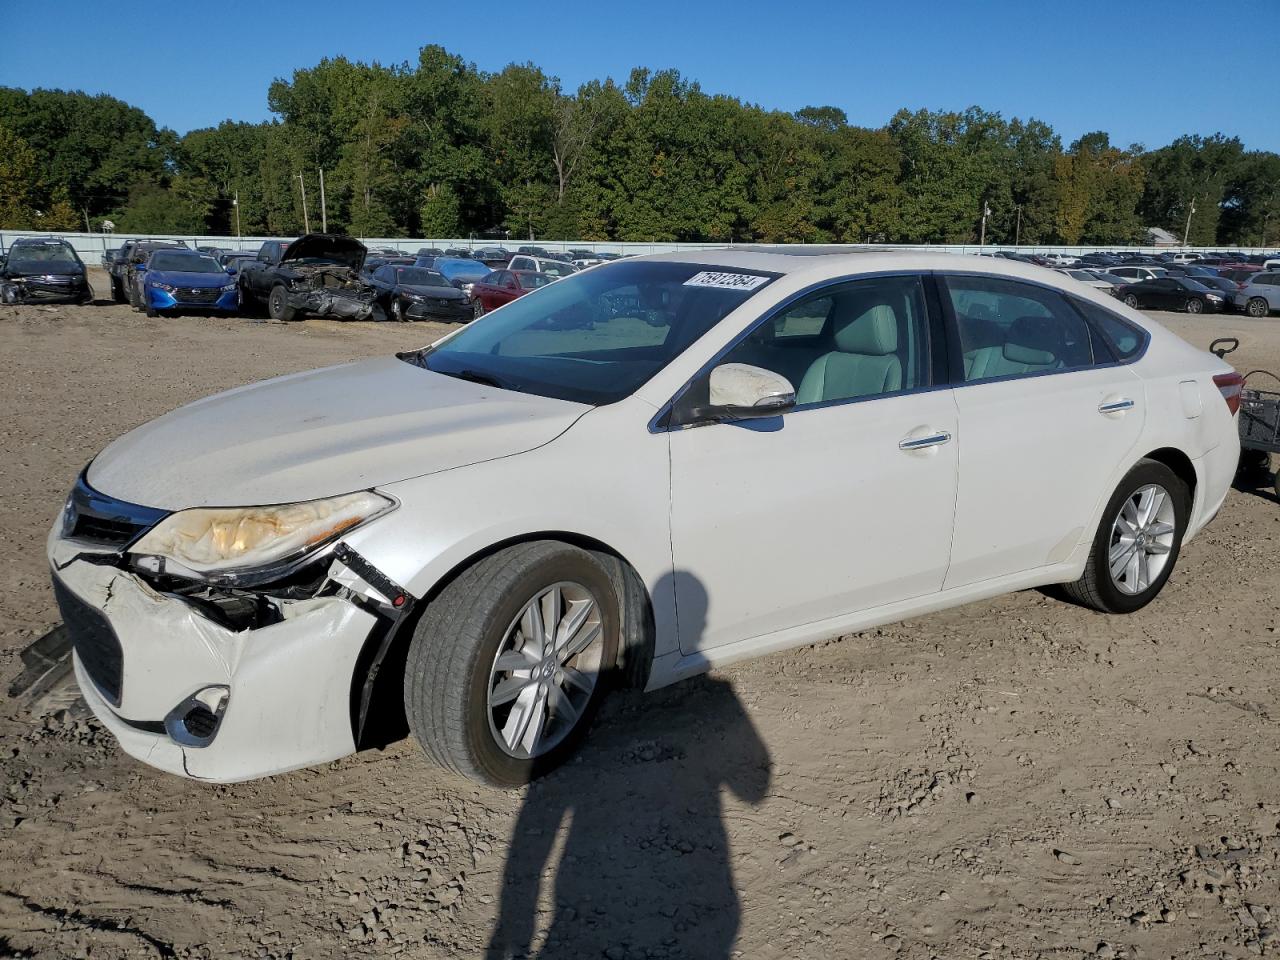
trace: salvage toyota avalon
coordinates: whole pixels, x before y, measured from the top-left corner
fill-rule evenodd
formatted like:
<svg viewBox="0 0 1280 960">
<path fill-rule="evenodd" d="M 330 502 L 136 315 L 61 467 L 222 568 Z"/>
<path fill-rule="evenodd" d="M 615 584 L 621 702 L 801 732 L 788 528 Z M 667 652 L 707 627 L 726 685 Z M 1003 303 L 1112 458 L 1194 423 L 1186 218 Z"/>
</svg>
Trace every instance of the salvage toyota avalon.
<svg viewBox="0 0 1280 960">
<path fill-rule="evenodd" d="M 433 763 L 491 785 L 517 785 L 557 765 L 575 748 L 607 688 L 618 682 L 652 690 L 725 663 L 1024 588 L 1056 584 L 1073 601 L 1110 613 L 1133 613 L 1160 593 L 1184 545 L 1221 507 L 1236 467 L 1240 375 L 1122 304 L 1055 273 L 1007 261 L 945 255 L 737 249 L 651 256 L 601 265 L 532 292 L 420 351 L 281 377 L 204 399 L 138 428 L 104 449 L 81 474 L 47 543 L 57 599 L 74 642 L 76 674 L 88 704 L 130 755 L 172 773 L 213 781 L 244 780 L 334 759 L 412 730 Z"/>
</svg>

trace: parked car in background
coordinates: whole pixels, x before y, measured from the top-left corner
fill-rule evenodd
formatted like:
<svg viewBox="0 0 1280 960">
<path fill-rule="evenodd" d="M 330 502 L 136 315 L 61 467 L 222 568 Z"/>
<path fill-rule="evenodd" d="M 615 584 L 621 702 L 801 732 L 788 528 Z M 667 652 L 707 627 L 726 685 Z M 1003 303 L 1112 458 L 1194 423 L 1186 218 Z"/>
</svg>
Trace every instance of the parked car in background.
<svg viewBox="0 0 1280 960">
<path fill-rule="evenodd" d="M 1280 269 L 1261 271 L 1253 275 L 1239 287 L 1233 295 L 1233 304 L 1250 317 L 1259 318 L 1266 317 L 1272 312 L 1280 309 Z"/>
<path fill-rule="evenodd" d="M 1261 272 L 1263 272 L 1261 268 L 1255 268 L 1251 267 L 1247 269 L 1237 266 L 1222 268 L 1219 271 L 1219 276 L 1223 277 L 1239 284 L 1247 283 L 1252 277 Z"/>
<path fill-rule="evenodd" d="M 402 256 L 398 255 L 393 257 L 378 256 L 366 258 L 360 274 L 367 282 L 378 269 L 384 265 L 415 266 L 417 262 L 417 258 L 413 256 Z"/>
<path fill-rule="evenodd" d="M 523 270 L 499 270 L 488 275 L 474 284 L 471 295 L 475 306 L 475 316 L 480 316 L 520 297 L 531 291 L 553 282 L 553 278 L 547 274 Z"/>
<path fill-rule="evenodd" d="M 1111 296 L 1116 296 L 1119 288 L 1129 282 L 1127 279 L 1117 276 L 1102 268 L 1094 267 L 1087 271 L 1097 279 L 1107 284 L 1112 288 L 1108 291 Z"/>
<path fill-rule="evenodd" d="M 158 250 L 151 254 L 143 270 L 138 273 L 138 302 L 136 307 L 150 317 L 193 309 L 231 313 L 238 309 L 240 301 L 237 283 L 213 257 L 189 250 L 182 251 Z"/>
<path fill-rule="evenodd" d="M 134 240 L 123 243 L 109 271 L 109 278 L 112 300 L 118 303 L 127 302 L 135 306 L 139 303 L 135 281 L 138 270 L 143 267 L 153 251 L 160 249 L 186 251 L 192 249 L 182 242 L 165 240 Z"/>
<path fill-rule="evenodd" d="M 444 252 L 444 257 L 463 259 L 473 259 L 472 249 L 463 247 L 447 248 Z"/>
<path fill-rule="evenodd" d="M 398 321 L 437 319 L 454 322 L 466 322 L 472 319 L 474 310 L 471 298 L 437 271 L 417 266 L 389 263 L 378 267 L 368 281 L 375 292 L 375 298 L 390 319 Z"/>
<path fill-rule="evenodd" d="M 468 258 L 438 257 L 433 260 L 431 268 L 443 275 L 452 284 L 469 295 L 472 284 L 486 276 L 491 272 L 490 268 L 478 261 Z"/>
<path fill-rule="evenodd" d="M 224 253 L 217 258 L 220 264 L 227 273 L 232 276 L 236 276 L 242 264 L 247 261 L 251 261 L 256 259 L 256 253 L 245 251 L 233 251 Z"/>
<path fill-rule="evenodd" d="M 577 267 L 572 264 L 553 258 L 518 254 L 511 259 L 508 268 L 514 271 L 528 271 L 546 274 L 554 279 L 559 279 L 577 271 Z"/>
<path fill-rule="evenodd" d="M 1219 312 L 1224 308 L 1226 300 L 1225 295 L 1209 288 L 1190 278 L 1166 276 L 1141 281 L 1121 287 L 1117 295 L 1127 305 L 1132 308 L 1179 311 L 1184 311 L 1195 314 L 1206 312 Z"/>
<path fill-rule="evenodd" d="M 487 246 L 478 248 L 473 252 L 473 258 L 483 263 L 492 270 L 505 268 L 513 255 L 507 250 L 499 246 Z"/>
<path fill-rule="evenodd" d="M 1136 283 L 1147 280 L 1161 278 L 1167 275 L 1168 271 L 1164 267 L 1156 266 L 1127 264 L 1108 268 L 1108 272 L 1113 275 L 1122 278 L 1129 283 Z"/>
<path fill-rule="evenodd" d="M 367 254 L 364 245 L 350 236 L 329 234 L 309 234 L 293 241 L 267 241 L 261 247 L 255 260 L 243 264 L 238 275 L 242 303 L 247 305 L 255 301 L 265 303 L 270 319 L 285 321 L 308 315 L 358 320 L 383 318 L 381 309 L 374 301 L 373 293 L 359 276 Z"/>
<path fill-rule="evenodd" d="M 418 248 L 415 256 L 419 258 L 424 257 L 444 256 L 444 250 L 440 248 L 429 247 Z"/>
<path fill-rule="evenodd" d="M 109 272 L 119 252 L 120 247 L 105 248 L 100 259 L 100 264 L 103 269 Z"/>
<path fill-rule="evenodd" d="M 89 284 L 89 274 L 75 248 L 65 240 L 46 237 L 23 237 L 13 241 L 0 259 L 0 303 L 87 303 L 93 299 L 93 289 Z"/>
<path fill-rule="evenodd" d="M 1196 282 L 1223 295 L 1224 299 L 1224 309 L 1230 310 L 1235 308 L 1234 297 L 1241 285 L 1227 278 L 1215 275 L 1211 276 L 1195 276 L 1191 278 Z"/>
<path fill-rule="evenodd" d="M 1215 517 L 1229 492 L 1240 453 L 1236 417 L 1243 378 L 1226 363 L 1122 305 L 1055 273 L 991 259 L 911 252 L 816 255 L 717 249 L 628 259 L 561 280 L 423 349 L 250 384 L 166 414 L 111 443 L 77 478 L 46 542 L 55 595 L 74 648 L 73 669 L 86 703 L 127 754 L 179 776 L 218 782 L 244 780 L 332 760 L 376 743 L 378 720 L 405 717 L 431 763 L 491 785 L 517 787 L 570 759 L 611 686 L 661 687 L 726 664 L 1027 588 L 1056 585 L 1074 601 L 1110 614 L 1134 614 L 1159 596 L 1187 543 Z M 686 712 L 697 697 L 668 700 Z"/>
<path fill-rule="evenodd" d="M 1109 295 L 1114 295 L 1119 285 L 1110 281 L 1101 279 L 1088 270 L 1075 268 L 1057 268 L 1058 272 Z"/>
<path fill-rule="evenodd" d="M 530 245 L 522 245 L 517 248 L 517 253 L 526 255 L 544 257 L 549 257 L 549 252 L 540 246 Z"/>
</svg>

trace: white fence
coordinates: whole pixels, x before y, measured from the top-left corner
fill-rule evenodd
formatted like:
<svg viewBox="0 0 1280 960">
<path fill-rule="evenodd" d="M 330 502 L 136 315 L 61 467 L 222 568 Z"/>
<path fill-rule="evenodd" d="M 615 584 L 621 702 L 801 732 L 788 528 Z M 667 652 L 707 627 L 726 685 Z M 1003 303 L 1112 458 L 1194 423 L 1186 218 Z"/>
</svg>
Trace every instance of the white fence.
<svg viewBox="0 0 1280 960">
<path fill-rule="evenodd" d="M 411 254 L 423 247 L 449 248 L 456 247 L 502 246 L 512 251 L 523 245 L 534 244 L 550 251 L 563 252 L 574 248 L 631 255 L 754 245 L 726 243 L 623 242 L 488 240 L 460 238 L 437 239 L 421 238 L 361 238 L 367 246 L 391 248 Z M 267 239 L 293 239 L 286 237 L 168 236 L 154 235 L 41 232 L 0 230 L 0 253 L 5 252 L 12 241 L 21 237 L 58 237 L 70 242 L 82 259 L 96 264 L 104 252 L 132 239 L 161 239 L 182 241 L 192 247 L 207 246 L 255 251 Z M 1065 246 L 1024 244 L 1015 248 L 1024 253 L 1062 253 L 1074 255 L 1095 251 L 1118 251 L 1151 252 L 1174 249 L 1184 252 L 1232 251 L 1243 253 L 1271 253 L 1271 248 L 1245 247 L 1195 247 L 1159 248 L 1148 246 Z M 883 249 L 909 249 L 973 254 L 1016 247 L 1009 244 L 959 244 L 831 244 L 823 245 L 853 251 Z"/>
</svg>

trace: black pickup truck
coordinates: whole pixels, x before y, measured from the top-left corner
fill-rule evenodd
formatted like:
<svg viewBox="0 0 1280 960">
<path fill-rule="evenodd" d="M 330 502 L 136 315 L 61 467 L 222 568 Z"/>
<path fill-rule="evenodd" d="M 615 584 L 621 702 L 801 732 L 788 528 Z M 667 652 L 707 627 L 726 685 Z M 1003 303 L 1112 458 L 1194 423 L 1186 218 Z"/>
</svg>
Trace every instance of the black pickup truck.
<svg viewBox="0 0 1280 960">
<path fill-rule="evenodd" d="M 179 241 L 155 240 L 133 240 L 124 242 L 117 251 L 108 269 L 112 299 L 117 303 L 128 302 L 135 306 L 139 304 L 137 282 L 138 267 L 145 264 L 151 253 L 159 249 L 191 250 L 186 244 Z"/>
<path fill-rule="evenodd" d="M 386 319 L 383 310 L 375 301 L 375 293 L 360 277 L 368 249 L 352 237 L 326 234 L 309 234 L 293 241 L 265 241 L 255 260 L 243 262 L 238 273 L 242 304 L 265 303 L 268 314 L 273 320 L 286 321 L 307 315 L 348 319 Z"/>
</svg>

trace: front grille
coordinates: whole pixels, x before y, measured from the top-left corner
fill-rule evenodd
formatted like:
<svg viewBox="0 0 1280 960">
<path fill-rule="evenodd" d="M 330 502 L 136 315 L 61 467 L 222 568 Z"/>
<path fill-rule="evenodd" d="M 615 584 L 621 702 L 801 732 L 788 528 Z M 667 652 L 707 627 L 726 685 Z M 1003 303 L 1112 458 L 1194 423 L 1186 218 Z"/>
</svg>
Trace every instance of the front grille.
<svg viewBox="0 0 1280 960">
<path fill-rule="evenodd" d="M 81 599 L 66 587 L 55 574 L 53 578 L 54 595 L 64 623 L 70 635 L 74 649 L 83 667 L 103 695 L 114 706 L 120 706 L 123 668 L 123 654 L 119 640 L 110 624 L 102 613 Z"/>
<path fill-rule="evenodd" d="M 165 511 L 124 502 L 100 493 L 89 486 L 82 472 L 68 499 L 62 534 L 73 539 L 113 546 L 126 546 L 165 516 Z"/>
<path fill-rule="evenodd" d="M 178 301 L 196 303 L 214 303 L 220 298 L 222 291 L 218 288 L 177 288 L 174 295 Z"/>
<path fill-rule="evenodd" d="M 72 538 L 108 544 L 121 545 L 127 544 L 137 537 L 146 527 L 128 521 L 84 514 L 78 514 L 72 530 Z"/>
<path fill-rule="evenodd" d="M 188 712 L 182 721 L 187 730 L 192 736 L 203 739 L 210 738 L 218 727 L 218 717 L 211 711 L 203 706 L 197 706 Z"/>
</svg>

